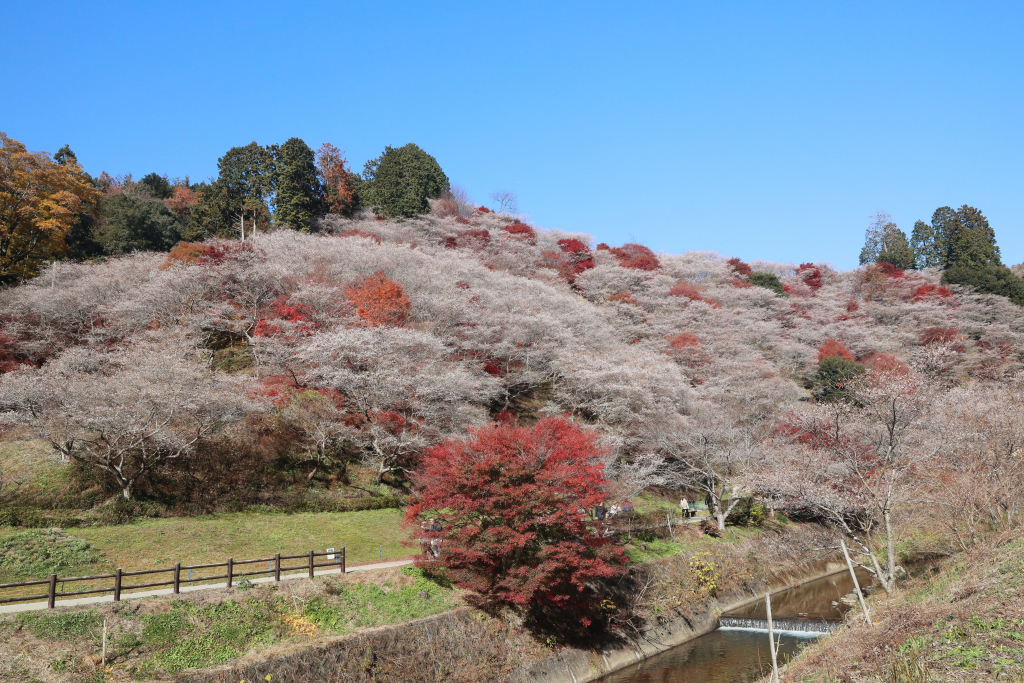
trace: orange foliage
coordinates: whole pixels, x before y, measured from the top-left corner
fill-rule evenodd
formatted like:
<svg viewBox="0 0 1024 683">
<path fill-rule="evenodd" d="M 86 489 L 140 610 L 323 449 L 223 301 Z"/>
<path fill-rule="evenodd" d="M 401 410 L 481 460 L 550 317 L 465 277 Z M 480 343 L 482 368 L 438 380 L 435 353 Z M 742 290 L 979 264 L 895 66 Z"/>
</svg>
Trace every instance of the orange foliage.
<svg viewBox="0 0 1024 683">
<path fill-rule="evenodd" d="M 322 178 L 325 190 L 324 195 L 326 201 L 331 212 L 345 214 L 352 209 L 354 197 L 354 189 L 344 153 L 330 143 L 324 143 L 316 155 L 316 162 Z"/>
<path fill-rule="evenodd" d="M 373 326 L 384 325 L 402 325 L 407 319 L 411 309 L 411 303 L 405 294 L 401 285 L 387 278 L 381 270 L 366 277 L 358 283 L 346 289 L 346 294 L 351 303 L 356 307 L 357 314 L 367 323 Z"/>
<path fill-rule="evenodd" d="M 192 210 L 198 201 L 196 195 L 190 188 L 179 186 L 174 188 L 173 195 L 169 198 L 164 200 L 164 204 L 180 219 L 184 219 L 191 215 Z"/>
<path fill-rule="evenodd" d="M 847 360 L 855 360 L 853 353 L 837 340 L 829 338 L 825 340 L 819 349 L 817 357 L 819 361 L 828 356 L 837 356 Z"/>
<path fill-rule="evenodd" d="M 926 345 L 933 343 L 950 343 L 956 341 L 960 338 L 960 331 L 955 328 L 931 327 L 922 331 L 919 337 L 919 344 Z"/>
<path fill-rule="evenodd" d="M 682 350 L 687 348 L 698 347 L 703 344 L 695 334 L 688 332 L 684 332 L 667 338 L 667 342 L 673 349 Z"/>
<path fill-rule="evenodd" d="M 380 239 L 377 235 L 356 229 L 354 229 L 339 234 L 338 237 L 362 237 L 374 240 L 378 244 L 382 243 Z"/>
<path fill-rule="evenodd" d="M 727 262 L 731 270 L 736 274 L 742 276 L 750 276 L 753 272 L 750 266 L 739 259 L 734 257 L 729 259 Z"/>
</svg>

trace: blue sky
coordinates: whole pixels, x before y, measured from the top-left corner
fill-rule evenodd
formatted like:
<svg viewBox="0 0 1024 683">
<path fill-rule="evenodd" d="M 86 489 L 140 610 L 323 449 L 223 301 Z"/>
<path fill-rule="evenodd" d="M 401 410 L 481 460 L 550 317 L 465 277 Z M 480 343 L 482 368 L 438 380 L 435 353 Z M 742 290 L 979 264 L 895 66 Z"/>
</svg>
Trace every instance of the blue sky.
<svg viewBox="0 0 1024 683">
<path fill-rule="evenodd" d="M 885 208 L 906 231 L 940 205 L 973 204 L 989 217 L 1008 265 L 1024 261 L 1024 92 L 1024 5 L 1017 3 L 868 2 L 746 3 L 556 2 L 195 3 L 37 2 L 6 6 L 0 68 L 7 91 L 0 102 L 0 129 L 34 149 L 51 151 L 68 142 L 88 171 L 142 175 L 151 171 L 202 179 L 216 174 L 216 159 L 231 146 L 301 137 L 314 148 L 328 140 L 344 150 L 355 170 L 389 144 L 417 143 L 436 157 L 450 178 L 482 203 L 497 188 L 518 192 L 521 208 L 541 227 L 587 232 L 611 244 L 634 240 L 669 253 L 701 248 L 747 259 L 826 262 L 853 268 L 871 213 Z"/>
</svg>

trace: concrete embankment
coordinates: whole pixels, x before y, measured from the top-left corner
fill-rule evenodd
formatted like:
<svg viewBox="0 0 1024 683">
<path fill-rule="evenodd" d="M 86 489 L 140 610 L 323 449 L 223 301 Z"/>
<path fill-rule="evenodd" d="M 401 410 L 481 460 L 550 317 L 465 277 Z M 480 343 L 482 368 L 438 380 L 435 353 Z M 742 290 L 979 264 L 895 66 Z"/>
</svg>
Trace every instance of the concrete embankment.
<svg viewBox="0 0 1024 683">
<path fill-rule="evenodd" d="M 183 673 L 176 680 L 192 683 L 232 683 L 271 680 L 275 683 L 387 682 L 432 683 L 443 681 L 491 681 L 513 683 L 586 683 L 715 630 L 720 613 L 754 602 L 768 590 L 781 590 L 846 570 L 841 565 L 799 560 L 798 546 L 806 547 L 807 534 L 797 529 L 750 543 L 727 547 L 715 558 L 722 575 L 712 597 L 700 597 L 692 588 L 693 580 L 689 555 L 671 558 L 634 569 L 668 587 L 660 616 L 649 620 L 638 636 L 612 639 L 591 648 L 546 648 L 518 625 L 467 607 L 421 620 L 249 655 L 245 658 L 216 669 Z"/>
<path fill-rule="evenodd" d="M 789 571 L 772 581 L 759 582 L 755 585 L 726 592 L 698 608 L 673 610 L 643 631 L 642 636 L 619 645 L 598 650 L 566 649 L 542 660 L 522 665 L 508 676 L 509 683 L 587 683 L 624 668 L 635 665 L 643 660 L 711 632 L 718 628 L 718 614 L 742 607 L 758 600 L 768 590 L 775 592 L 845 571 L 845 567 L 838 563 L 810 563 L 795 571 Z"/>
</svg>

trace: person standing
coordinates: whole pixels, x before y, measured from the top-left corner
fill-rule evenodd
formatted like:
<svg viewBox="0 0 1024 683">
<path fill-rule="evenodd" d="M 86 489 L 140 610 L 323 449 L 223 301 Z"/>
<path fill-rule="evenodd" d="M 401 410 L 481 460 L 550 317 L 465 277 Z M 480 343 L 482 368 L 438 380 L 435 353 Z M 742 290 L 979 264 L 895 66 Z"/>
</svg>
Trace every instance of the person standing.
<svg viewBox="0 0 1024 683">
<path fill-rule="evenodd" d="M 689 505 L 687 500 L 685 497 L 681 497 L 679 504 L 681 510 L 681 514 L 683 518 L 689 517 Z"/>
</svg>

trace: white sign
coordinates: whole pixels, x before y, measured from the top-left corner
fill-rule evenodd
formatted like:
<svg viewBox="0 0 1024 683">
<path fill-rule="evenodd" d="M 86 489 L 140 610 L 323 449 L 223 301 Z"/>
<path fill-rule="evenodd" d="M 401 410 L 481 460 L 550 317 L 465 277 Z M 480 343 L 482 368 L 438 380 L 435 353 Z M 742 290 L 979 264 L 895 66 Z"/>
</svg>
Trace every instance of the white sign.
<svg viewBox="0 0 1024 683">
<path fill-rule="evenodd" d="M 330 560 L 335 560 L 336 558 L 335 549 L 333 548 L 328 548 L 326 549 L 327 555 L 327 559 Z"/>
</svg>

